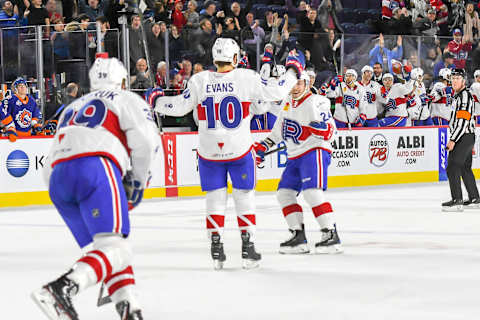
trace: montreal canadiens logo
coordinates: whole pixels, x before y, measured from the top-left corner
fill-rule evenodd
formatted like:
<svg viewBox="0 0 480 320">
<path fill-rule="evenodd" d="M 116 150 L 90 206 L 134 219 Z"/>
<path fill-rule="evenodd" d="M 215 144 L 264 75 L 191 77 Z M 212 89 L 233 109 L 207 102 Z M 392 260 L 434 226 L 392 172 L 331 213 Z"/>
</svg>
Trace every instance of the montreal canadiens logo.
<svg viewBox="0 0 480 320">
<path fill-rule="evenodd" d="M 387 161 L 389 152 L 389 148 L 387 139 L 381 134 L 375 134 L 371 139 L 369 145 L 369 155 L 370 163 L 377 167 L 382 167 Z"/>
<path fill-rule="evenodd" d="M 7 169 L 10 175 L 14 177 L 19 178 L 23 176 L 28 172 L 29 168 L 29 159 L 26 153 L 20 150 L 15 150 L 8 155 L 6 163 Z"/>
</svg>

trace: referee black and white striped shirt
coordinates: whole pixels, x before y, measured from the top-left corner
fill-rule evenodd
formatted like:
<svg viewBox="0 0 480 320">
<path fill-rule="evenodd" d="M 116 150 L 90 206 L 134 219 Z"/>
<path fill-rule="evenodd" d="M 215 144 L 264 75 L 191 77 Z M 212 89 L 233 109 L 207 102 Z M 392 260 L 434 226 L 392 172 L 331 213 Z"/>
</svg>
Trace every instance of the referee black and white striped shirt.
<svg viewBox="0 0 480 320">
<path fill-rule="evenodd" d="M 469 91 L 464 87 L 460 92 L 456 93 L 454 97 L 453 106 L 455 108 L 452 113 L 449 125 L 450 131 L 450 140 L 456 143 L 461 139 L 463 135 L 468 133 L 475 134 L 474 99 Z"/>
</svg>

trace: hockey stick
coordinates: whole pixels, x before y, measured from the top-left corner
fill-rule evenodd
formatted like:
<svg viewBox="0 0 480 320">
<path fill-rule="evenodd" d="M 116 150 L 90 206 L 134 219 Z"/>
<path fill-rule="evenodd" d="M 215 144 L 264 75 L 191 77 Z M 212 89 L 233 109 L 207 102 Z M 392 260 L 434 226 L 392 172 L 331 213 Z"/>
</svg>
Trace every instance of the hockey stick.
<svg viewBox="0 0 480 320">
<path fill-rule="evenodd" d="M 264 156 L 266 156 L 277 152 L 282 151 L 286 149 L 286 146 L 281 146 L 281 147 L 271 150 L 268 151 L 264 153 Z"/>
</svg>

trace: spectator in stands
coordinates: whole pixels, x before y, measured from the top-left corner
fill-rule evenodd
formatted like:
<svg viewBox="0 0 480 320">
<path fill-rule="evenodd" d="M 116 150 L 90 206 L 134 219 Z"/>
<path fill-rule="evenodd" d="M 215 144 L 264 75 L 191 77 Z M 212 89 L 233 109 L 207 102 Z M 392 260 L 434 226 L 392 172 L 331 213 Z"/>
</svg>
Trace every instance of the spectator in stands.
<svg viewBox="0 0 480 320">
<path fill-rule="evenodd" d="M 393 59 L 397 60 L 401 60 L 403 56 L 402 36 L 398 36 L 396 46 L 391 50 L 385 47 L 384 38 L 383 34 L 380 34 L 378 44 L 374 48 L 370 50 L 369 55 L 370 61 L 369 63 L 371 67 L 376 63 L 382 64 L 382 69 L 387 70 L 392 74 L 392 69 L 391 60 Z"/>
<path fill-rule="evenodd" d="M 214 1 L 210 0 L 209 0 L 204 3 L 204 8 L 200 13 L 200 15 L 199 20 L 208 19 L 212 25 L 216 25 L 216 22 L 217 24 L 215 13 L 216 15 L 216 5 Z"/>
<path fill-rule="evenodd" d="M 156 2 L 155 3 L 155 7 L 154 20 L 157 22 L 162 21 L 166 23 L 170 23 L 170 13 L 169 11 L 163 2 L 158 1 Z"/>
<path fill-rule="evenodd" d="M 167 80 L 167 65 L 165 61 L 162 61 L 158 63 L 157 67 L 157 71 L 155 76 L 155 80 L 156 86 L 157 86 L 164 89 L 167 88 L 168 83 Z"/>
<path fill-rule="evenodd" d="M 176 26 L 172 24 L 170 28 L 171 29 L 170 33 L 169 42 L 169 56 L 171 64 L 174 61 L 179 61 L 182 57 L 182 53 L 185 49 L 184 41 L 181 36 Z"/>
<path fill-rule="evenodd" d="M 153 77 L 150 72 L 147 63 L 148 62 L 144 59 L 142 58 L 137 61 L 136 66 L 136 71 L 135 75 L 131 77 L 131 88 L 134 89 L 147 89 L 153 87 L 154 81 L 153 82 Z"/>
<path fill-rule="evenodd" d="M 385 34 L 406 35 L 411 34 L 412 26 L 412 21 L 408 11 L 406 8 L 401 9 L 397 6 L 393 11 L 392 18 L 387 25 L 387 29 Z"/>
<path fill-rule="evenodd" d="M 439 75 L 439 71 L 444 68 L 446 68 L 455 69 L 456 67 L 454 63 L 454 56 L 453 54 L 449 52 L 445 52 L 442 56 L 443 60 L 436 63 L 433 68 L 433 73 L 434 79 L 437 79 Z"/>
<path fill-rule="evenodd" d="M 413 32 L 415 35 L 427 37 L 432 37 L 436 36 L 438 31 L 438 27 L 436 21 L 436 10 L 432 8 L 427 11 L 427 17 L 421 19 L 413 23 Z M 429 42 L 434 42 L 433 38 L 429 39 L 425 38 L 422 40 Z"/>
<path fill-rule="evenodd" d="M 231 38 L 235 40 L 239 43 L 240 43 L 240 26 L 237 18 L 230 17 L 226 17 L 224 21 L 225 25 L 225 29 L 223 29 L 222 25 L 218 24 L 217 28 L 217 32 L 219 27 L 222 32 L 221 31 L 221 36 L 225 38 Z"/>
<path fill-rule="evenodd" d="M 126 9 L 126 5 L 125 0 L 110 0 L 108 5 L 105 11 L 105 16 L 109 22 L 110 28 L 115 29 L 119 29 L 121 28 L 119 22 L 118 24 L 118 20 L 121 15 L 120 11 L 125 11 Z"/>
<path fill-rule="evenodd" d="M 130 58 L 131 68 L 130 72 L 132 72 L 134 67 L 138 60 L 145 57 L 145 51 L 142 34 L 141 29 L 141 20 L 139 15 L 133 15 L 131 18 L 131 26 L 129 32 L 129 44 Z"/>
<path fill-rule="evenodd" d="M 51 35 L 50 39 L 53 43 L 54 51 L 54 56 L 55 60 L 62 59 L 68 59 L 70 56 L 69 47 L 68 34 L 64 30 L 64 22 L 62 17 L 59 18 L 55 16 L 51 23 L 54 25 L 54 30 Z"/>
<path fill-rule="evenodd" d="M 70 53 L 72 58 L 79 59 L 86 59 L 86 56 L 87 38 L 86 34 L 90 19 L 86 14 L 80 14 L 76 19 L 77 21 L 70 22 L 66 27 L 66 31 L 69 32 L 70 48 Z"/>
<path fill-rule="evenodd" d="M 279 56 L 283 55 L 283 53 L 279 54 L 282 49 L 278 49 L 283 46 L 285 41 L 288 41 L 289 36 L 288 29 L 288 16 L 286 13 L 284 16 L 283 29 L 282 27 L 281 33 L 279 29 L 282 23 L 282 19 L 275 13 L 273 15 L 273 21 L 272 30 L 269 35 L 266 31 L 265 42 L 274 44 L 276 48 L 275 53 L 276 61 L 280 61 Z"/>
<path fill-rule="evenodd" d="M 428 1 L 422 0 L 410 0 L 410 4 L 411 12 L 412 22 L 415 23 L 427 17 L 427 12 L 429 8 L 429 4 Z"/>
<path fill-rule="evenodd" d="M 7 0 L 2 3 L 2 9 L 0 12 L 0 28 L 9 28 L 14 27 L 17 25 L 19 18 L 18 11 L 11 1 Z M 17 34 L 15 30 L 9 30 L 7 31 L 3 31 L 4 36 L 14 36 Z"/>
<path fill-rule="evenodd" d="M 449 12 L 449 17 L 448 22 L 449 30 L 459 29 L 463 28 L 463 26 L 465 18 L 465 9 L 464 0 L 450 0 L 449 3 L 450 7 Z"/>
<path fill-rule="evenodd" d="M 431 81 L 435 79 L 434 72 L 434 68 L 437 63 L 442 61 L 442 52 L 439 46 L 434 47 L 430 48 L 427 51 L 427 57 L 421 60 L 421 66 L 424 72 L 424 80 L 427 81 Z"/>
<path fill-rule="evenodd" d="M 306 49 L 312 51 L 314 38 L 314 33 L 318 32 L 318 31 L 322 30 L 322 26 L 317 19 L 317 11 L 309 6 L 307 4 L 307 9 L 300 14 L 300 21 L 298 21 L 300 25 L 300 32 L 299 41 L 302 46 Z"/>
<path fill-rule="evenodd" d="M 393 0 L 382 0 L 382 20 L 387 21 L 388 21 L 392 18 L 393 12 L 394 9 L 400 7 L 400 5 L 399 1 Z"/>
<path fill-rule="evenodd" d="M 322 0 L 322 2 L 318 8 L 318 20 L 319 20 L 323 30 L 327 33 L 329 29 L 334 29 L 336 32 L 343 33 L 343 30 L 338 19 L 336 14 L 343 10 L 340 0 Z"/>
<path fill-rule="evenodd" d="M 327 38 L 323 37 L 322 40 L 322 48 L 321 48 L 323 59 L 322 64 L 314 63 L 324 70 L 328 70 L 332 72 L 337 73 L 337 71 L 340 66 L 341 61 L 340 56 L 340 51 L 341 41 L 338 35 L 334 31 L 333 29 L 328 29 L 328 34 Z"/>
<path fill-rule="evenodd" d="M 476 42 L 479 40 L 480 21 L 478 13 L 474 9 L 474 4 L 472 3 L 468 3 L 466 7 L 465 22 L 463 29 L 465 33 L 466 36 L 473 41 Z"/>
<path fill-rule="evenodd" d="M 181 68 L 179 72 L 185 81 L 188 81 L 192 75 L 192 64 L 190 60 L 184 58 L 181 63 Z"/>
<path fill-rule="evenodd" d="M 110 29 L 109 23 L 106 17 L 100 16 L 102 17 L 97 17 L 96 21 L 100 26 L 101 33 L 100 38 L 101 36 L 100 42 L 102 47 L 101 50 L 103 52 L 107 52 L 109 57 L 114 57 L 118 58 L 118 35 L 116 31 Z"/>
<path fill-rule="evenodd" d="M 193 74 L 194 74 L 204 71 L 203 65 L 200 63 L 196 63 L 193 68 Z"/>
<path fill-rule="evenodd" d="M 200 30 L 196 38 L 198 42 L 196 46 L 197 52 L 200 57 L 200 62 L 204 65 L 212 65 L 212 55 L 211 50 L 216 39 L 221 34 L 222 30 L 217 29 L 216 34 L 213 33 L 213 29 L 212 25 L 208 19 L 203 19 L 200 23 Z"/>
<path fill-rule="evenodd" d="M 46 3 L 45 7 L 48 13 L 50 21 L 54 24 L 53 20 L 57 20 L 62 18 L 62 16 L 61 14 L 57 12 L 56 1 L 57 0 L 48 0 Z"/>
<path fill-rule="evenodd" d="M 295 17 L 296 21 L 299 22 L 303 14 L 306 10 L 307 9 L 307 5 L 306 1 L 303 1 L 303 0 L 298 3 L 298 7 L 294 7 L 296 6 L 292 3 L 292 0 L 286 0 L 286 4 L 288 9 L 289 15 Z M 312 1 L 312 7 L 318 7 L 318 5 L 320 0 L 316 0 Z M 316 6 L 315 4 L 316 1 Z"/>
<path fill-rule="evenodd" d="M 449 34 L 448 27 L 448 15 L 449 17 L 448 7 L 440 0 L 430 0 L 430 4 L 432 8 L 436 10 L 436 19 L 437 25 L 439 28 L 439 32 L 436 34 L 439 35 L 444 36 Z"/>
<path fill-rule="evenodd" d="M 175 95 L 179 94 L 182 92 L 180 91 L 184 89 L 184 81 L 182 76 L 179 71 L 180 70 L 174 69 L 172 69 L 170 73 L 171 84 L 171 88 L 175 90 Z"/>
<path fill-rule="evenodd" d="M 146 37 L 147 35 L 147 41 L 150 57 L 150 61 L 152 65 L 150 68 L 153 70 L 157 66 L 159 62 L 165 60 L 165 32 L 162 32 L 162 28 L 160 23 L 154 23 L 149 30 L 147 27 Z"/>
<path fill-rule="evenodd" d="M 74 82 L 70 82 L 66 87 L 66 93 L 65 106 L 66 106 L 76 99 L 82 96 L 82 93 L 80 89 L 78 84 Z"/>
<path fill-rule="evenodd" d="M 230 9 L 228 6 L 227 0 L 221 0 L 222 8 L 223 13 L 224 12 L 225 16 L 231 16 L 238 19 L 240 26 L 242 29 L 248 25 L 247 22 L 246 18 L 247 14 L 251 11 L 253 0 L 247 0 L 247 2 L 245 8 L 241 8 L 240 4 L 239 3 L 235 1 L 232 3 Z"/>
<path fill-rule="evenodd" d="M 383 68 L 381 63 L 377 62 L 373 64 L 373 73 L 372 80 L 377 82 L 382 85 L 383 84 L 382 80 L 383 76 Z"/>
<path fill-rule="evenodd" d="M 42 6 L 42 0 L 32 0 L 31 3 L 25 11 L 24 14 L 24 18 L 26 18 L 28 22 L 28 25 L 45 25 L 49 26 L 50 24 L 50 19 L 49 19 L 47 10 Z M 49 34 L 49 27 L 47 27 L 47 34 Z"/>
<path fill-rule="evenodd" d="M 175 25 L 179 33 L 181 33 L 183 27 L 186 23 L 186 19 L 182 12 L 183 8 L 183 4 L 181 0 L 176 0 L 175 2 L 174 9 L 171 15 L 172 25 Z"/>
<path fill-rule="evenodd" d="M 262 44 L 265 38 L 265 33 L 263 29 L 261 27 L 258 19 L 254 19 L 254 14 L 251 12 L 249 12 L 246 17 L 247 23 L 247 24 L 251 29 L 253 33 L 254 37 L 253 39 L 248 39 L 244 41 L 245 44 L 250 45 L 256 45 L 257 41 L 260 41 Z"/>
<path fill-rule="evenodd" d="M 84 13 L 89 17 L 91 21 L 95 21 L 96 18 L 100 16 L 105 16 L 106 6 L 105 0 L 88 0 L 88 4 L 85 0 L 78 0 L 79 9 L 79 13 Z"/>
<path fill-rule="evenodd" d="M 467 36 L 463 36 L 462 31 L 458 28 L 453 31 L 453 40 L 450 41 L 447 46 L 444 50 L 444 52 L 451 52 L 454 56 L 454 63 L 456 68 L 465 69 L 465 65 L 468 54 L 472 49 L 472 43 L 471 39 Z"/>
<path fill-rule="evenodd" d="M 190 0 L 187 5 L 188 9 L 184 12 L 184 16 L 186 20 L 186 24 L 184 25 L 183 34 L 183 38 L 186 44 L 187 43 L 191 43 L 193 40 L 194 33 L 198 30 L 199 26 L 199 15 L 196 11 L 197 7 L 197 2 L 194 0 Z"/>
</svg>

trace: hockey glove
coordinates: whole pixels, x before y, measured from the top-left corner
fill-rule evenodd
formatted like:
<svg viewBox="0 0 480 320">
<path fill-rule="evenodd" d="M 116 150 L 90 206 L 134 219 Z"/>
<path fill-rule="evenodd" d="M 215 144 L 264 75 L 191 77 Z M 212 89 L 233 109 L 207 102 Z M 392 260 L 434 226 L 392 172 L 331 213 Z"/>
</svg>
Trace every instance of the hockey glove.
<svg viewBox="0 0 480 320">
<path fill-rule="evenodd" d="M 314 121 L 313 121 L 309 123 L 309 129 L 312 134 L 321 138 L 325 140 L 329 140 L 333 135 L 334 131 L 334 127 L 329 123 Z"/>
<path fill-rule="evenodd" d="M 300 79 L 301 75 L 305 68 L 306 60 L 304 55 L 302 51 L 297 50 L 293 50 L 289 52 L 289 53 L 286 60 L 285 66 L 287 70 L 290 68 L 296 69 L 295 70 L 297 74 L 297 78 Z"/>
<path fill-rule="evenodd" d="M 326 84 L 322 84 L 319 90 L 319 94 L 323 96 L 326 96 L 328 88 Z"/>
<path fill-rule="evenodd" d="M 366 119 L 366 115 L 364 114 L 360 114 L 355 125 L 358 127 L 363 127 L 365 125 Z"/>
<path fill-rule="evenodd" d="M 262 163 L 265 159 L 265 154 L 269 149 L 268 145 L 263 141 L 259 141 L 261 142 L 255 142 L 253 147 L 256 153 L 256 164 L 257 166 Z"/>
<path fill-rule="evenodd" d="M 453 88 L 449 86 L 448 86 L 444 88 L 444 94 L 447 95 L 453 95 Z"/>
<path fill-rule="evenodd" d="M 31 134 L 36 136 L 38 135 L 42 135 L 42 125 L 38 123 L 34 125 L 31 130 Z"/>
<path fill-rule="evenodd" d="M 125 176 L 122 181 L 122 183 L 124 187 L 126 195 L 128 201 L 129 209 L 132 209 L 136 207 L 141 201 L 143 197 L 143 194 L 144 190 L 141 185 L 140 181 L 134 179 L 131 171 L 129 171 Z"/>
<path fill-rule="evenodd" d="M 262 59 L 262 63 L 269 63 L 269 64 L 273 63 L 273 52 L 271 52 L 268 50 L 266 50 L 263 55 Z"/>
<path fill-rule="evenodd" d="M 7 133 L 8 138 L 11 142 L 15 142 L 16 141 L 18 136 L 15 129 L 13 128 L 11 128 L 6 130 L 6 135 Z"/>
<path fill-rule="evenodd" d="M 341 82 L 343 82 L 343 76 L 341 75 L 339 75 L 335 77 L 330 81 L 330 87 L 332 90 L 336 90 L 334 89 L 339 85 L 340 85 Z"/>
<path fill-rule="evenodd" d="M 151 108 L 155 108 L 155 105 L 156 101 L 159 97 L 164 96 L 164 92 L 162 88 L 156 87 L 155 88 L 151 88 L 146 91 L 145 94 L 145 100 L 153 107 Z"/>
</svg>

